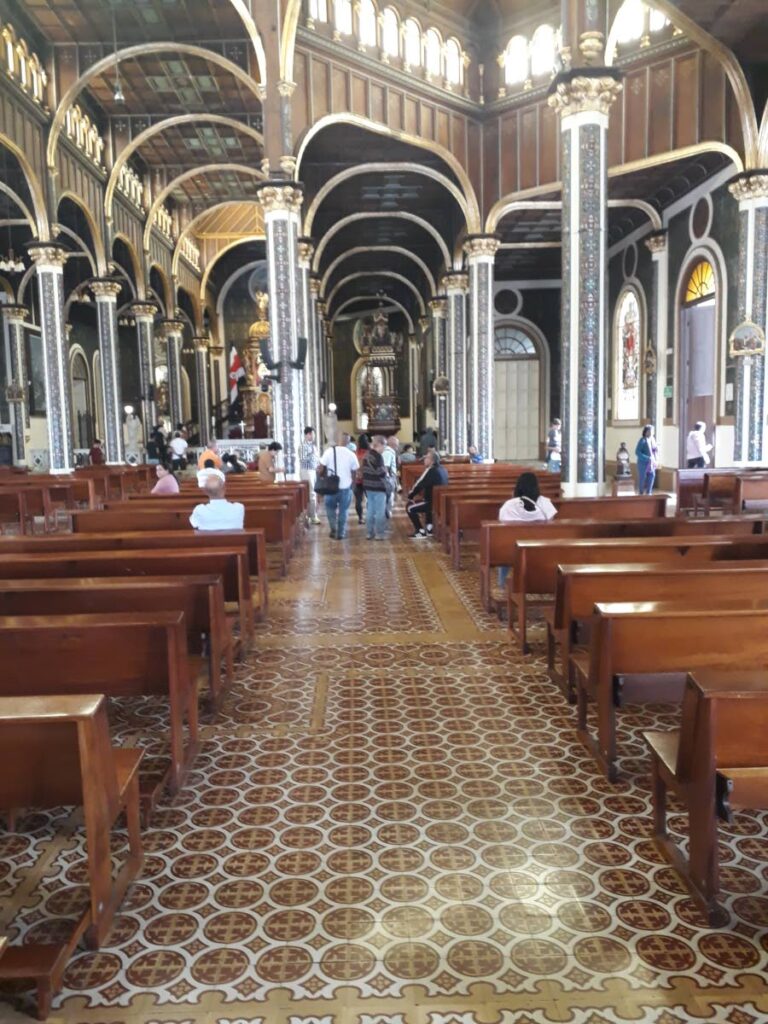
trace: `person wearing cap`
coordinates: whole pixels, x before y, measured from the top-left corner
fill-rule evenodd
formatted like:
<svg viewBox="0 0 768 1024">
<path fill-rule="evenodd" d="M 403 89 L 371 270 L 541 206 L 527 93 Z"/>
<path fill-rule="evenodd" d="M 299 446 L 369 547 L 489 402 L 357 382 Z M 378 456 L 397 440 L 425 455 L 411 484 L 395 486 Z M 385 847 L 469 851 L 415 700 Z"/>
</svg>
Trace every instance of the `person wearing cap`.
<svg viewBox="0 0 768 1024">
<path fill-rule="evenodd" d="M 198 486 L 205 491 L 209 499 L 208 503 L 196 505 L 190 517 L 190 523 L 196 530 L 205 531 L 230 530 L 243 530 L 245 510 L 242 503 L 228 501 L 224 498 L 226 479 L 224 473 L 218 468 L 204 468 L 197 473 Z"/>
</svg>

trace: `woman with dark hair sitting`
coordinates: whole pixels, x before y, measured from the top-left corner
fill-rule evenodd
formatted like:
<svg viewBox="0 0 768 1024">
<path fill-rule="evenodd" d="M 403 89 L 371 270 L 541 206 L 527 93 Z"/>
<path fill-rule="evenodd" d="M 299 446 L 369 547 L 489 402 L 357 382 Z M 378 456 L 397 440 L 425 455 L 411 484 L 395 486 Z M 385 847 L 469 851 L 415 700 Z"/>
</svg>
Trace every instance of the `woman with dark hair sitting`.
<svg viewBox="0 0 768 1024">
<path fill-rule="evenodd" d="M 167 496 L 178 495 L 180 490 L 177 478 L 167 464 L 159 463 L 156 466 L 156 471 L 157 481 L 150 493 L 154 496 Z"/>
<path fill-rule="evenodd" d="M 518 479 L 515 488 L 514 497 L 506 502 L 500 509 L 498 519 L 502 522 L 527 521 L 531 522 L 552 520 L 557 514 L 557 509 L 549 498 L 540 494 L 538 478 L 533 472 L 523 472 Z M 500 566 L 498 575 L 500 587 L 504 588 L 509 571 L 509 566 Z"/>
</svg>

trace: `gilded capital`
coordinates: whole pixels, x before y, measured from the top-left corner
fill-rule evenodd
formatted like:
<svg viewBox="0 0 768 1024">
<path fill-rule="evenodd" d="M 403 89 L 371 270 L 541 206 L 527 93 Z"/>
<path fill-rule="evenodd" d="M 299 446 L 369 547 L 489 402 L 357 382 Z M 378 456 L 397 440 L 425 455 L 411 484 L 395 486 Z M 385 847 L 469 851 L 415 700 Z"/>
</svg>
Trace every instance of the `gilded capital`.
<svg viewBox="0 0 768 1024">
<path fill-rule="evenodd" d="M 428 304 L 433 317 L 444 318 L 447 313 L 447 299 L 443 296 L 439 296 L 430 300 Z"/>
<path fill-rule="evenodd" d="M 317 311 L 320 316 L 324 317 L 327 311 L 327 306 L 325 302 L 321 299 L 319 299 L 316 304 Z"/>
<path fill-rule="evenodd" d="M 63 267 L 69 255 L 67 250 L 63 246 L 56 243 L 33 243 L 28 246 L 27 250 L 33 262 L 38 269 L 59 269 Z"/>
<path fill-rule="evenodd" d="M 567 116 L 584 112 L 591 112 L 608 115 L 611 107 L 623 88 L 623 84 L 612 74 L 590 76 L 577 74 L 556 81 L 553 91 L 548 95 L 548 104 L 562 116 Z"/>
<path fill-rule="evenodd" d="M 309 287 L 310 294 L 315 300 L 319 299 L 321 287 L 321 282 L 320 277 L 310 276 Z"/>
<path fill-rule="evenodd" d="M 276 212 L 299 213 L 303 199 L 303 191 L 301 186 L 294 182 L 280 181 L 270 181 L 260 186 L 257 192 L 257 199 L 266 214 Z"/>
<path fill-rule="evenodd" d="M 192 339 L 192 343 L 195 349 L 199 351 L 205 352 L 209 346 L 210 340 L 208 336 L 194 336 Z"/>
<path fill-rule="evenodd" d="M 418 324 L 422 332 L 422 333 L 426 332 L 429 328 L 432 322 L 430 317 L 423 316 L 418 318 Z"/>
<path fill-rule="evenodd" d="M 27 319 L 29 315 L 29 311 L 26 306 L 18 304 L 7 304 L 5 305 L 0 305 L 0 312 L 5 316 L 7 320 L 23 321 Z"/>
<path fill-rule="evenodd" d="M 768 170 L 757 170 L 740 175 L 729 184 L 728 189 L 732 196 L 739 202 L 768 198 Z"/>
<path fill-rule="evenodd" d="M 171 319 L 160 320 L 157 326 L 157 335 L 162 340 L 168 340 L 173 337 L 179 337 L 183 334 L 183 330 L 185 325 L 183 321 Z"/>
<path fill-rule="evenodd" d="M 296 88 L 296 82 L 285 80 L 279 80 L 277 86 L 278 92 L 281 97 L 290 98 L 293 94 Z"/>
<path fill-rule="evenodd" d="M 666 251 L 667 243 L 667 231 L 660 231 L 652 234 L 644 240 L 644 244 L 651 254 L 658 254 Z"/>
<path fill-rule="evenodd" d="M 462 292 L 466 293 L 468 290 L 468 273 L 456 271 L 445 274 L 442 279 L 442 285 L 447 292 Z"/>
<path fill-rule="evenodd" d="M 579 49 L 587 66 L 592 66 L 598 63 L 602 59 L 605 47 L 605 39 L 604 34 L 600 31 L 591 30 L 581 33 L 579 40 Z"/>
<path fill-rule="evenodd" d="M 96 279 L 91 282 L 89 286 L 97 300 L 103 300 L 116 299 L 122 289 L 122 284 L 119 280 L 107 278 Z"/>
<path fill-rule="evenodd" d="M 300 266 L 309 267 L 311 263 L 314 252 L 314 245 L 310 239 L 306 238 L 300 238 L 298 241 L 298 261 Z"/>
<path fill-rule="evenodd" d="M 484 257 L 493 259 L 501 244 L 500 239 L 494 235 L 472 235 L 467 238 L 464 244 L 463 249 L 469 259 Z"/>
<path fill-rule="evenodd" d="M 158 312 L 158 307 L 151 303 L 143 303 L 139 302 L 131 305 L 130 310 L 133 315 L 136 319 L 154 319 Z"/>
</svg>

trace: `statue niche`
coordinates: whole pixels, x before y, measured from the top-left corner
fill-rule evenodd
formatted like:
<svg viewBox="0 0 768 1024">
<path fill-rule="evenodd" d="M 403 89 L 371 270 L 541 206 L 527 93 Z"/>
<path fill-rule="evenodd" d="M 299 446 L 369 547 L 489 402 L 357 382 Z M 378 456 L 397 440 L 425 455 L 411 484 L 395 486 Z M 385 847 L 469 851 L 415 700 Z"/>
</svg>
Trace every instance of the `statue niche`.
<svg viewBox="0 0 768 1024">
<path fill-rule="evenodd" d="M 354 336 L 355 344 L 364 359 L 358 366 L 357 383 L 358 410 L 362 410 L 357 427 L 370 433 L 393 434 L 400 430 L 399 408 L 394 386 L 394 377 L 398 355 L 402 352 L 403 342 L 401 334 L 389 330 L 388 314 L 380 307 L 372 316 L 359 320 L 355 326 Z"/>
</svg>

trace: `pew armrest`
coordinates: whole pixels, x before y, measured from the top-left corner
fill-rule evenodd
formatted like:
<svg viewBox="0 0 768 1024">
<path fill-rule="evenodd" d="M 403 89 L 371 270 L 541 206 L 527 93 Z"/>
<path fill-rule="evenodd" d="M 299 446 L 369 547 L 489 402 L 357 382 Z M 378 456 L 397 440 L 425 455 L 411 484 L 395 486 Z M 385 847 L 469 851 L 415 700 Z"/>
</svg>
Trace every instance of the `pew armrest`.
<svg viewBox="0 0 768 1024">
<path fill-rule="evenodd" d="M 680 730 L 664 731 L 643 731 L 643 738 L 654 758 L 658 760 L 670 778 L 675 778 L 680 736 Z"/>
<path fill-rule="evenodd" d="M 736 768 L 721 768 L 716 772 L 716 787 L 717 811 L 719 817 L 726 822 L 732 822 L 734 809 L 742 808 L 761 809 L 768 807 L 768 766 L 764 767 Z"/>
</svg>

